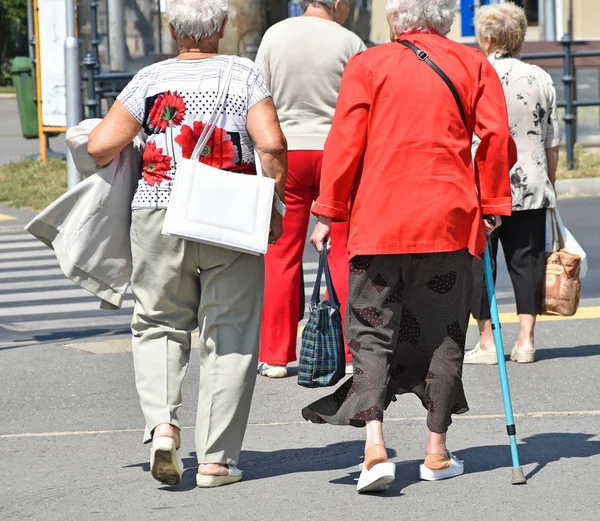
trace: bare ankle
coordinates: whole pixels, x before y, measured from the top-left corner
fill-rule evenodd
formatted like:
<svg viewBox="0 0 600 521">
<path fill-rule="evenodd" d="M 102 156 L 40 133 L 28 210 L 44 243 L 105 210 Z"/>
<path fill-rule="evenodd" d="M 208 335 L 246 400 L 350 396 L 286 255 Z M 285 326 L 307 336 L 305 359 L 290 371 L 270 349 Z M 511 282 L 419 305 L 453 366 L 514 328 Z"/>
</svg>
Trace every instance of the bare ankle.
<svg viewBox="0 0 600 521">
<path fill-rule="evenodd" d="M 161 437 L 165 437 L 172 438 L 175 442 L 177 450 L 179 449 L 181 441 L 180 440 L 180 430 L 176 427 L 168 423 L 164 423 L 157 426 L 154 430 L 153 435 L 153 439 Z"/>
<path fill-rule="evenodd" d="M 229 467 L 225 464 L 205 463 L 201 463 L 203 464 L 199 464 L 198 473 L 202 475 L 223 476 L 227 476 L 229 473 Z"/>
</svg>

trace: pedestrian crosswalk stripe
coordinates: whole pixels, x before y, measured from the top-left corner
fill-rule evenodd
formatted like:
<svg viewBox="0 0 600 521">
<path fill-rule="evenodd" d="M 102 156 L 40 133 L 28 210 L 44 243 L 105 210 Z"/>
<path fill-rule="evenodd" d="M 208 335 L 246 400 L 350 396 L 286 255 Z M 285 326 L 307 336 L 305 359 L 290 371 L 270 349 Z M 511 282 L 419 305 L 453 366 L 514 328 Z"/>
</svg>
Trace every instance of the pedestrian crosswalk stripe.
<svg viewBox="0 0 600 521">
<path fill-rule="evenodd" d="M 7 233 L 5 234 L 0 234 L 0 243 L 7 243 L 23 241 L 27 241 L 33 244 L 42 244 L 33 237 L 33 236 L 27 233 Z"/>
<path fill-rule="evenodd" d="M 62 270 L 58 267 L 58 263 L 55 263 L 53 268 L 34 270 L 23 270 L 9 271 L 11 270 L 3 271 L 0 267 L 0 280 L 7 280 L 19 278 L 29 278 L 32 282 L 32 287 L 36 286 L 35 278 L 38 277 L 57 276 L 64 277 Z M 23 267 L 23 263 L 19 263 L 19 267 Z"/>
</svg>

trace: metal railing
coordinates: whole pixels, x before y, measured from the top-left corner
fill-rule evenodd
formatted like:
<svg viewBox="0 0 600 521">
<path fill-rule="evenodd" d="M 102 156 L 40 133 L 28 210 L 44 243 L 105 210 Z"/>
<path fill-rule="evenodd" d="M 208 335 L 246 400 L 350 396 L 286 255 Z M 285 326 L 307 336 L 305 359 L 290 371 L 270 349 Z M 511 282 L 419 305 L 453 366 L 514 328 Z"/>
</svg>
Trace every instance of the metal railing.
<svg viewBox="0 0 600 521">
<path fill-rule="evenodd" d="M 600 107 L 600 99 L 590 100 L 578 100 L 575 85 L 575 73 L 576 69 L 575 62 L 576 58 L 589 58 L 600 57 L 600 50 L 588 50 L 576 51 L 572 49 L 574 45 L 582 44 L 573 40 L 571 33 L 566 33 L 559 42 L 563 48 L 562 52 L 552 52 L 521 54 L 522 60 L 542 60 L 561 59 L 563 62 L 563 75 L 561 79 L 564 85 L 564 101 L 557 101 L 557 106 L 565 109 L 565 114 L 563 118 L 565 125 L 567 162 L 568 170 L 573 170 L 575 166 L 574 162 L 574 152 L 576 141 L 575 136 L 577 120 L 576 109 L 580 107 Z"/>
<path fill-rule="evenodd" d="M 600 50 L 583 50 L 577 51 L 572 48 L 583 43 L 572 40 L 572 34 L 568 31 L 559 42 L 562 47 L 562 52 L 525 53 L 520 56 L 525 60 L 563 60 L 563 75 L 561 79 L 564 85 L 564 100 L 558 101 L 557 106 L 565 109 L 564 119 L 566 130 L 566 148 L 568 169 L 573 171 L 575 153 L 577 116 L 576 109 L 582 107 L 600 107 L 600 99 L 592 100 L 578 100 L 576 95 L 575 80 L 575 60 L 579 58 L 600 58 Z M 98 30 L 98 4 L 97 0 L 93 0 L 90 4 L 91 14 L 91 30 L 90 51 L 83 60 L 82 65 L 86 72 L 84 78 L 87 84 L 86 94 L 83 103 L 87 110 L 87 116 L 91 118 L 101 117 L 101 102 L 103 98 L 115 98 L 133 77 L 131 72 L 101 72 L 100 67 L 99 52 L 100 40 Z"/>
</svg>

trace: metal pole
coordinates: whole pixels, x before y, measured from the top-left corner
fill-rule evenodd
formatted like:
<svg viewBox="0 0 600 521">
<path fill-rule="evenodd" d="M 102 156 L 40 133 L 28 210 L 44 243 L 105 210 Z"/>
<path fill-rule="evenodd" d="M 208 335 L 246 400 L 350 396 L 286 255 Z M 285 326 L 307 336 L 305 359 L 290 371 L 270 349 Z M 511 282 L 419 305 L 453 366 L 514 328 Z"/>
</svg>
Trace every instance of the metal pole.
<svg viewBox="0 0 600 521">
<path fill-rule="evenodd" d="M 556 7 L 555 0 L 546 0 L 544 4 L 543 17 L 544 15 L 544 29 L 545 39 L 548 41 L 556 41 L 557 37 L 556 16 Z"/>
<path fill-rule="evenodd" d="M 113 71 L 125 71 L 126 65 L 126 51 L 125 22 L 125 9 L 123 0 L 109 0 L 108 4 L 109 8 L 108 14 L 109 20 L 109 33 L 108 38 L 110 46 L 110 69 Z"/>
<path fill-rule="evenodd" d="M 574 134 L 574 127 L 576 123 L 576 116 L 573 112 L 573 89 L 575 78 L 572 73 L 572 34 L 570 31 L 564 34 L 561 43 L 564 49 L 564 71 L 562 79 L 564 85 L 566 109 L 565 110 L 564 120 L 566 127 L 566 132 L 567 164 L 569 170 L 574 170 L 574 147 L 575 143 Z"/>
<path fill-rule="evenodd" d="M 75 0 L 66 0 L 66 26 L 67 34 L 64 45 L 65 53 L 65 74 L 66 96 L 67 122 L 67 127 L 72 127 L 78 125 L 83 118 L 79 62 L 79 44 L 76 34 L 76 9 Z M 68 184 L 69 190 L 77 185 L 81 180 L 81 176 L 76 168 L 70 151 L 67 151 L 67 162 Z"/>
<path fill-rule="evenodd" d="M 96 82 L 95 78 L 96 66 L 96 62 L 91 53 L 88 53 L 81 64 L 86 68 L 86 73 L 87 93 L 84 105 L 88 108 L 88 118 L 97 118 L 100 114 L 100 103 L 98 100 L 96 93 Z"/>
<path fill-rule="evenodd" d="M 98 30 L 98 10 L 99 4 L 94 0 L 90 3 L 91 33 L 91 38 L 90 43 L 92 55 L 97 63 L 98 70 L 100 66 L 99 53 L 99 48 L 100 42 Z"/>
<path fill-rule="evenodd" d="M 34 19 L 33 0 L 27 0 L 27 22 L 28 36 L 29 52 L 29 56 L 33 61 L 35 58 L 35 52 Z"/>
</svg>

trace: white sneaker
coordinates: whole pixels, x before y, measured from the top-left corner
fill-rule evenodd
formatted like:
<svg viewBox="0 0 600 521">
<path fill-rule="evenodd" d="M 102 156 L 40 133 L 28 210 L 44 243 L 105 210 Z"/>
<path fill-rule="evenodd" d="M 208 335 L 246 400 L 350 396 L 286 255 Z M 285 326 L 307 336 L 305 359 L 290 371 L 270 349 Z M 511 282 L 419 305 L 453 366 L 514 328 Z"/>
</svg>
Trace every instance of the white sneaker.
<svg viewBox="0 0 600 521">
<path fill-rule="evenodd" d="M 491 365 L 497 365 L 497 357 L 495 349 L 482 349 L 480 343 L 478 342 L 475 347 L 475 348 L 465 353 L 464 364 Z"/>
<path fill-rule="evenodd" d="M 354 374 L 354 370 L 352 362 L 348 363 L 347 363 L 345 367 L 345 374 L 348 375 L 352 375 Z"/>
<path fill-rule="evenodd" d="M 284 365 L 270 365 L 264 362 L 259 362 L 258 369 L 259 374 L 266 377 L 271 378 L 286 378 L 288 375 L 287 367 Z"/>
<path fill-rule="evenodd" d="M 511 360 L 518 363 L 533 363 L 535 360 L 535 350 L 531 351 L 522 351 L 518 349 L 517 345 L 516 343 L 512 350 L 511 355 Z"/>
<path fill-rule="evenodd" d="M 152 441 L 151 458 L 151 475 L 158 481 L 170 485 L 178 485 L 181 481 L 184 469 L 183 463 L 173 439 L 168 437 L 157 437 Z"/>
<path fill-rule="evenodd" d="M 451 452 L 447 452 L 450 459 L 450 465 L 447 469 L 439 470 L 434 470 L 430 469 L 423 464 L 420 465 L 420 479 L 428 481 L 434 481 L 446 479 L 458 476 L 464 474 L 464 462 L 457 459 Z"/>
</svg>

